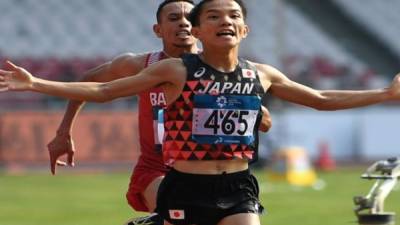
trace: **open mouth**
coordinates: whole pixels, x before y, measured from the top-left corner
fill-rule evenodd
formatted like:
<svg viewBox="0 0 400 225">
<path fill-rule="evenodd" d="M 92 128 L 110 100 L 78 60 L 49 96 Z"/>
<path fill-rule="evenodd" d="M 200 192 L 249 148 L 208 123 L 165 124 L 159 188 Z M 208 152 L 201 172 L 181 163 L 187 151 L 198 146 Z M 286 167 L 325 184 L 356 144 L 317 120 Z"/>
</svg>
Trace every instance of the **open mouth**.
<svg viewBox="0 0 400 225">
<path fill-rule="evenodd" d="M 189 31 L 183 30 L 184 31 L 179 31 L 176 35 L 176 36 L 181 38 L 185 38 L 192 35 L 191 34 Z"/>
<path fill-rule="evenodd" d="M 222 36 L 227 36 L 232 37 L 236 34 L 232 31 L 230 30 L 225 30 L 220 32 L 219 33 L 218 31 L 217 36 L 221 37 Z"/>
</svg>

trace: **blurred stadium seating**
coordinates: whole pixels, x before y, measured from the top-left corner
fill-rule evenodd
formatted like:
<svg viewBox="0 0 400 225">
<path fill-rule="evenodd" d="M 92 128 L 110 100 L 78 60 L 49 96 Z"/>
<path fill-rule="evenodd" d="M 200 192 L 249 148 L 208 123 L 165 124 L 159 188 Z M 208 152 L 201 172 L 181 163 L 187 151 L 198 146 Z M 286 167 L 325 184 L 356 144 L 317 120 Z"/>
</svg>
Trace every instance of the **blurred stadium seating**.
<svg viewBox="0 0 400 225">
<path fill-rule="evenodd" d="M 116 2 L 104 0 L 73 0 L 67 1 L 55 0 L 44 0 L 40 2 L 33 0 L 6 0 L 0 2 L 1 18 L 1 28 L 4 33 L 0 38 L 0 48 L 5 55 L 12 57 L 47 57 L 51 56 L 65 58 L 77 57 L 92 58 L 98 56 L 112 56 L 120 52 L 129 50 L 135 52 L 149 51 L 148 50 L 160 45 L 152 34 L 151 27 L 154 20 L 154 11 L 157 5 L 157 1 L 120 0 Z"/>
<path fill-rule="evenodd" d="M 400 8 L 400 1 L 394 0 L 377 1 L 375 0 L 334 0 L 344 11 L 352 16 L 354 20 L 361 24 L 378 38 L 387 43 L 392 47 L 395 54 L 400 57 L 400 47 L 398 37 L 400 30 L 400 14 L 398 13 Z"/>
<path fill-rule="evenodd" d="M 0 59 L 10 58 L 34 73 L 48 79 L 69 81 L 78 79 L 84 71 L 121 53 L 128 52 L 140 53 L 159 49 L 161 45 L 153 33 L 151 28 L 155 21 L 155 11 L 160 0 L 120 0 L 116 1 L 100 0 L 40 0 L 1 0 L 0 5 Z M 381 86 L 387 83 L 389 79 L 377 70 L 347 49 L 333 36 L 323 30 L 303 12 L 287 1 L 269 0 L 248 0 L 247 4 L 250 12 L 248 21 L 251 28 L 251 34 L 243 44 L 241 54 L 246 57 L 274 65 L 285 72 L 293 79 L 318 88 L 360 88 Z M 370 0 L 333 0 L 332 2 L 357 21 L 361 22 L 371 34 L 382 40 L 391 50 L 395 51 L 400 63 L 400 47 L 397 40 L 400 30 L 399 23 L 392 22 L 400 20 L 397 11 L 400 7 L 400 3 L 395 0 L 380 1 Z M 39 94 L 7 93 L 0 96 L 1 110 L 37 107 L 38 108 L 53 108 L 59 106 L 59 99 L 45 97 Z M 15 104 L 21 100 L 25 104 Z M 117 108 L 125 104 L 115 104 Z M 312 4 L 318 2 L 308 1 Z"/>
</svg>

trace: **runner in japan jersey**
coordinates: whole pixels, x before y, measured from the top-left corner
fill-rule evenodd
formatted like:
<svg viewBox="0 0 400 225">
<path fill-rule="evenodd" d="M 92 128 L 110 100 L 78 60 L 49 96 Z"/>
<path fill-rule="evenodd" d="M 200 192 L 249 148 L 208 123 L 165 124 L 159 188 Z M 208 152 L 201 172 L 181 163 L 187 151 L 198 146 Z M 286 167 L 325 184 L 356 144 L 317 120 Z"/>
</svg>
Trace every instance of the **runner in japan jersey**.
<svg viewBox="0 0 400 225">
<path fill-rule="evenodd" d="M 251 160 L 254 156 L 256 148 L 256 133 L 258 129 L 258 124 L 261 118 L 261 97 L 265 92 L 260 83 L 256 69 L 245 60 L 240 60 L 235 70 L 230 73 L 222 73 L 203 63 L 197 55 L 189 54 L 182 57 L 188 72 L 187 79 L 182 93 L 175 102 L 171 103 L 165 111 L 165 134 L 163 148 L 164 162 L 171 163 L 176 160 L 224 160 L 238 158 Z"/>
<path fill-rule="evenodd" d="M 138 163 L 143 164 L 153 169 L 157 169 L 162 171 L 166 171 L 162 158 L 161 151 L 162 146 L 161 145 L 164 132 L 163 121 L 163 109 L 166 104 L 165 96 L 160 88 L 154 88 L 147 91 L 145 91 L 139 94 L 139 135 L 141 155 Z M 168 58 L 163 52 L 156 52 L 154 53 L 149 53 L 146 62 L 146 67 L 163 59 Z"/>
</svg>

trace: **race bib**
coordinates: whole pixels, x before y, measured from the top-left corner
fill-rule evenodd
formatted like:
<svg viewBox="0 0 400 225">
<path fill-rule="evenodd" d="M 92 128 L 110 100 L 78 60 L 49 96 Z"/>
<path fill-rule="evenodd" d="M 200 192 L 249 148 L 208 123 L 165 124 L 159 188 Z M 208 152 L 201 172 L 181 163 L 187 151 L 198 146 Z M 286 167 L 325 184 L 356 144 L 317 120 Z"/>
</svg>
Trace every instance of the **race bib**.
<svg viewBox="0 0 400 225">
<path fill-rule="evenodd" d="M 155 148 L 157 152 L 161 151 L 161 147 L 164 135 L 164 120 L 163 116 L 164 114 L 164 110 L 161 108 L 157 107 L 153 107 L 153 131 Z"/>
<path fill-rule="evenodd" d="M 261 104 L 261 99 L 256 96 L 234 95 L 221 95 L 217 96 L 207 95 L 194 95 L 193 124 L 192 132 L 194 140 L 201 144 L 244 144 L 249 145 L 255 140 L 253 133 L 259 111 Z"/>
</svg>

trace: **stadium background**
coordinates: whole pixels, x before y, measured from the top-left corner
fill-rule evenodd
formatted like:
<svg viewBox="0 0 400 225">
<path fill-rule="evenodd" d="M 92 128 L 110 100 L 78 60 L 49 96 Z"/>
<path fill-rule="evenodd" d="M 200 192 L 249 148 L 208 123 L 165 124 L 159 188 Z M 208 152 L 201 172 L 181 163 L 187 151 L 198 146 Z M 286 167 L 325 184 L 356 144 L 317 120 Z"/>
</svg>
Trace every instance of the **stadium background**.
<svg viewBox="0 0 400 225">
<path fill-rule="evenodd" d="M 250 35 L 242 44 L 241 55 L 247 58 L 272 65 L 285 72 L 290 78 L 313 87 L 323 89 L 356 89 L 384 87 L 400 68 L 400 46 L 397 39 L 400 31 L 399 1 L 395 0 L 332 0 L 328 1 L 316 0 L 248 0 Z M 0 62 L 10 59 L 41 77 L 53 80 L 73 81 L 82 77 L 84 71 L 125 52 L 141 53 L 161 49 L 161 44 L 150 29 L 155 22 L 155 11 L 160 0 L 120 0 L 116 1 L 98 0 L 71 0 L 67 1 L 53 0 L 1 0 L 0 5 Z M 289 146 L 300 146 L 307 150 L 311 157 L 317 157 L 321 145 L 328 144 L 333 156 L 339 160 L 358 161 L 392 156 L 397 153 L 400 140 L 396 138 L 400 120 L 397 115 L 400 111 L 399 103 L 391 103 L 362 109 L 323 113 L 279 101 L 268 97 L 265 101 L 272 114 L 273 128 L 268 134 L 262 136 L 261 156 L 265 158 L 276 149 Z M 66 104 L 65 100 L 34 93 L 1 93 L 0 98 L 0 163 L 5 167 L 19 163 L 41 164 L 47 161 L 46 143 L 53 137 Z M 136 123 L 134 114 L 136 110 L 136 98 L 127 98 L 104 104 L 89 104 L 76 126 L 74 133 L 78 150 L 77 159 L 83 163 L 93 163 L 113 160 L 129 162 L 136 157 Z"/>
<path fill-rule="evenodd" d="M 400 71 L 400 45 L 398 39 L 400 32 L 400 0 L 245 0 L 249 10 L 248 22 L 252 32 L 242 45 L 241 56 L 272 65 L 283 71 L 292 79 L 319 89 L 348 89 L 379 88 L 388 84 L 396 72 Z M 114 0 L 0 0 L 0 65 L 8 58 L 41 77 L 53 80 L 73 81 L 82 77 L 83 72 L 124 52 L 139 53 L 158 50 L 162 47 L 150 28 L 155 22 L 155 11 L 161 0 Z M 298 145 L 307 151 L 312 160 L 317 159 L 322 146 L 328 147 L 333 158 L 348 165 L 399 155 L 400 140 L 398 135 L 400 104 L 396 102 L 361 109 L 336 112 L 320 112 L 280 101 L 274 98 L 266 98 L 265 102 L 272 114 L 273 128 L 269 133 L 261 137 L 261 159 L 267 159 L 274 150 Z M 0 93 L 0 169 L 2 174 L 47 170 L 48 162 L 46 144 L 53 138 L 66 104 L 65 100 L 34 93 Z M 137 137 L 136 98 L 132 97 L 101 104 L 89 103 L 77 122 L 73 133 L 77 150 L 76 158 L 77 166 L 74 170 L 84 169 L 93 171 L 114 170 L 129 172 L 137 157 Z M 0 177 L 0 191 L 17 190 L 6 182 L 7 175 Z M 36 224 L 27 222 L 10 222 L 6 224 Z M 55 185 L 44 177 L 42 181 L 47 185 Z M 352 175 L 361 173 L 362 169 L 358 168 Z M 0 215 L 7 211 L 0 207 Z M 319 224 L 308 221 L 304 225 Z M 125 188 L 120 187 L 119 197 Z M 126 181 L 128 173 L 121 180 Z M 276 219 L 281 222 L 283 216 Z"/>
</svg>

